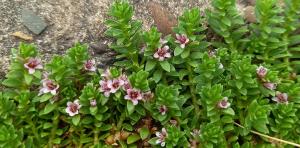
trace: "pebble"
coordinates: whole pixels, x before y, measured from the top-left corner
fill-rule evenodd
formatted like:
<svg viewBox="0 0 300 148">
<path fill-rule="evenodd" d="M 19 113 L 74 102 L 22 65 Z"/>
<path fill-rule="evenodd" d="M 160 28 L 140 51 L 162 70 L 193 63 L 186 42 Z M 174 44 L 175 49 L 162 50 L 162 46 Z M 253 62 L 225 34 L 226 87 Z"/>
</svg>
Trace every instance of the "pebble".
<svg viewBox="0 0 300 148">
<path fill-rule="evenodd" d="M 47 26 L 47 24 L 43 20 L 32 11 L 27 9 L 23 9 L 22 11 L 21 20 L 24 25 L 31 31 L 35 34 L 37 35 L 41 33 Z"/>
</svg>

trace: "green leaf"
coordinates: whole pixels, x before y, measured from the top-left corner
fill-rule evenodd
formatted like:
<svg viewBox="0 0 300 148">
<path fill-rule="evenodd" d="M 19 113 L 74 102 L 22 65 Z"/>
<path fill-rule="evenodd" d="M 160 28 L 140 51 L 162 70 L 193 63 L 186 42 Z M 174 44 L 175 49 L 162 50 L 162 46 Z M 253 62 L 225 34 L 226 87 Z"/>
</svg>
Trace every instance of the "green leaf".
<svg viewBox="0 0 300 148">
<path fill-rule="evenodd" d="M 127 139 L 127 144 L 131 144 L 139 140 L 140 138 L 140 136 L 136 134 L 134 134 L 130 135 Z"/>
<path fill-rule="evenodd" d="M 190 53 L 190 50 L 186 48 L 185 49 L 181 54 L 181 58 L 185 59 L 185 58 L 189 57 Z"/>
<path fill-rule="evenodd" d="M 11 78 L 5 80 L 1 83 L 5 86 L 10 87 L 15 87 L 16 88 L 22 86 L 22 81 L 19 79 L 9 79 Z"/>
<path fill-rule="evenodd" d="M 142 140 L 146 139 L 150 134 L 150 132 L 148 128 L 144 127 L 142 128 L 141 128 L 140 132 L 140 136 Z"/>
<path fill-rule="evenodd" d="M 162 71 L 159 69 L 155 71 L 153 75 L 153 78 L 156 83 L 158 83 L 161 79 L 162 75 Z"/>
<path fill-rule="evenodd" d="M 156 63 L 156 61 L 154 60 L 148 60 L 146 63 L 145 67 L 145 71 L 149 71 L 153 69 L 155 67 Z"/>
<path fill-rule="evenodd" d="M 180 55 L 184 50 L 184 49 L 180 47 L 176 47 L 174 52 L 174 56 Z"/>
<path fill-rule="evenodd" d="M 226 114 L 234 116 L 235 114 L 234 110 L 231 108 L 226 108 L 228 109 L 224 109 L 223 112 Z"/>
<path fill-rule="evenodd" d="M 222 22 L 229 27 L 231 26 L 231 21 L 226 17 L 225 17 L 221 19 Z"/>
<path fill-rule="evenodd" d="M 24 76 L 25 83 L 28 85 L 30 85 L 33 79 L 33 76 L 29 74 L 25 73 Z"/>
<path fill-rule="evenodd" d="M 155 137 L 151 139 L 147 142 L 150 143 L 152 145 L 157 145 L 156 142 L 159 138 L 157 137 Z"/>
<path fill-rule="evenodd" d="M 165 70 L 165 71 L 170 72 L 170 65 L 168 61 L 164 61 L 160 62 L 161 67 Z"/>
<path fill-rule="evenodd" d="M 76 115 L 72 117 L 72 123 L 76 126 L 79 124 L 80 120 L 80 115 Z"/>
<path fill-rule="evenodd" d="M 57 106 L 57 104 L 55 103 L 51 104 L 53 103 L 48 103 L 45 107 L 43 111 L 39 113 L 41 114 L 39 115 L 44 115 L 49 113 L 53 111 Z"/>
<path fill-rule="evenodd" d="M 102 126 L 98 129 L 101 131 L 107 131 L 111 129 L 112 127 L 112 125 L 107 124 Z"/>
<path fill-rule="evenodd" d="M 127 110 L 130 116 L 134 111 L 135 107 L 131 101 L 127 101 Z"/>
<path fill-rule="evenodd" d="M 92 115 L 96 115 L 98 110 L 98 108 L 96 107 L 90 107 L 89 110 L 90 108 L 90 112 Z"/>
<path fill-rule="evenodd" d="M 41 79 L 42 74 L 41 71 L 34 71 L 36 72 L 32 75 L 35 77 L 39 79 Z"/>
<path fill-rule="evenodd" d="M 53 97 L 53 95 L 49 93 L 45 94 L 44 94 L 40 96 L 37 96 L 33 98 L 33 102 L 45 102 L 49 100 L 49 99 Z"/>
</svg>

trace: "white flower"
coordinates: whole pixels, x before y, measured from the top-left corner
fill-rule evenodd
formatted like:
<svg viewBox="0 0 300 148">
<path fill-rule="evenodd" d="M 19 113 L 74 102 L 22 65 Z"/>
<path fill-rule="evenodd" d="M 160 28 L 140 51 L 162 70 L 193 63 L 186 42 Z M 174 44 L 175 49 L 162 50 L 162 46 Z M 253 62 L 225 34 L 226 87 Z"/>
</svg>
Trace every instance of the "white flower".
<svg viewBox="0 0 300 148">
<path fill-rule="evenodd" d="M 229 107 L 230 105 L 229 101 L 228 103 L 228 99 L 229 98 L 225 97 L 220 101 L 219 100 L 218 107 L 224 109 L 225 109 Z"/>
<path fill-rule="evenodd" d="M 180 44 L 180 45 L 181 48 L 185 48 L 185 46 L 189 41 L 189 40 L 185 34 L 179 35 L 180 34 L 176 34 L 176 41 L 175 42 Z"/>
<path fill-rule="evenodd" d="M 43 67 L 41 63 L 41 60 L 39 59 L 34 58 L 30 58 L 27 63 L 24 64 L 24 66 L 27 70 L 28 69 L 29 74 L 33 74 L 34 73 L 36 69 L 43 69 Z"/>
<path fill-rule="evenodd" d="M 137 105 L 139 100 L 142 100 L 142 95 L 140 91 L 135 89 L 128 89 L 127 91 L 127 95 L 125 97 L 126 100 L 128 100 L 132 101 L 133 105 Z"/>
<path fill-rule="evenodd" d="M 42 88 L 40 90 L 39 95 L 43 94 L 48 93 L 50 92 L 52 95 L 56 95 L 57 93 L 57 91 L 59 87 L 59 85 L 51 80 L 47 79 L 45 79 L 41 81 L 42 83 Z"/>
<path fill-rule="evenodd" d="M 283 103 L 288 104 L 288 97 L 287 93 L 276 92 L 276 97 L 273 97 L 272 100 L 278 103 Z"/>
<path fill-rule="evenodd" d="M 84 69 L 88 71 L 95 72 L 96 70 L 95 64 L 95 60 L 87 60 L 84 65 Z"/>
<path fill-rule="evenodd" d="M 166 60 L 164 59 L 166 58 L 170 58 L 171 56 L 170 52 L 169 51 L 169 46 L 165 45 L 167 46 L 161 47 L 163 48 L 158 48 L 156 52 L 154 53 L 153 57 L 159 60 L 160 61 Z"/>
<path fill-rule="evenodd" d="M 81 107 L 80 103 L 79 105 L 79 100 L 78 99 L 73 102 L 69 102 L 67 103 L 67 107 L 65 111 L 71 116 L 73 116 L 77 114 L 79 114 L 79 110 Z"/>
<path fill-rule="evenodd" d="M 156 140 L 156 144 L 160 144 L 163 148 L 165 145 L 165 139 L 167 136 L 168 135 L 166 129 L 164 128 L 163 127 L 161 132 L 156 132 L 156 136 L 159 138 Z"/>
</svg>

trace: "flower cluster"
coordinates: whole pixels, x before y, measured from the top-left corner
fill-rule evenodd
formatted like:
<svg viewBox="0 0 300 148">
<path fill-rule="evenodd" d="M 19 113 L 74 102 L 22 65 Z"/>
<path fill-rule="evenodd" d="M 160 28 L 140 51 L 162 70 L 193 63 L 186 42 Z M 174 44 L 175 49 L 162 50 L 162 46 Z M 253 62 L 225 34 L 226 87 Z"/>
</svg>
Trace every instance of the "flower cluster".
<svg viewBox="0 0 300 148">
<path fill-rule="evenodd" d="M 156 140 L 156 144 L 160 144 L 163 148 L 164 147 L 166 143 L 165 144 L 165 140 L 168 135 L 168 134 L 165 128 L 164 129 L 163 127 L 161 132 L 156 132 L 156 135 L 158 139 Z"/>
<path fill-rule="evenodd" d="M 268 69 L 262 66 L 260 66 L 256 69 L 256 73 L 259 78 L 263 83 L 263 86 L 268 89 L 271 90 L 275 90 L 277 86 L 277 84 L 272 82 L 266 82 L 264 78 L 265 78 L 268 72 Z"/>
</svg>

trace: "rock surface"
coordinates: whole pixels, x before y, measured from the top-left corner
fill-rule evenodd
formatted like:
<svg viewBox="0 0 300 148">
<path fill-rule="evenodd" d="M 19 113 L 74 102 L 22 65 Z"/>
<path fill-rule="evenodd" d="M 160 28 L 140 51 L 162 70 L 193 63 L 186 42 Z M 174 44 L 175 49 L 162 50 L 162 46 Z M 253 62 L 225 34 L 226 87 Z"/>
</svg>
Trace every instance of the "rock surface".
<svg viewBox="0 0 300 148">
<path fill-rule="evenodd" d="M 31 31 L 35 34 L 37 34 L 37 35 L 41 33 L 47 26 L 47 25 L 43 19 L 38 16 L 32 11 L 25 8 L 21 11 L 21 20 L 24 25 Z"/>
</svg>

